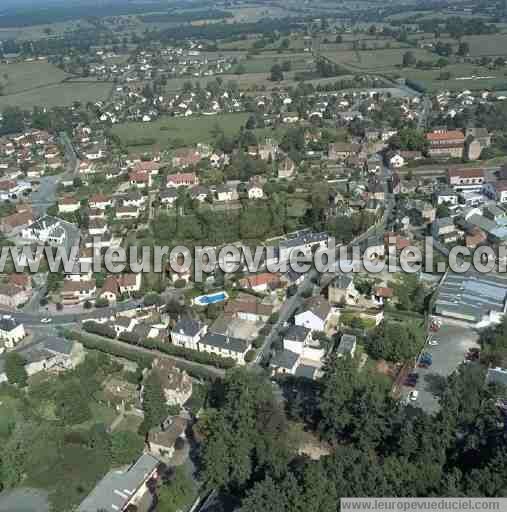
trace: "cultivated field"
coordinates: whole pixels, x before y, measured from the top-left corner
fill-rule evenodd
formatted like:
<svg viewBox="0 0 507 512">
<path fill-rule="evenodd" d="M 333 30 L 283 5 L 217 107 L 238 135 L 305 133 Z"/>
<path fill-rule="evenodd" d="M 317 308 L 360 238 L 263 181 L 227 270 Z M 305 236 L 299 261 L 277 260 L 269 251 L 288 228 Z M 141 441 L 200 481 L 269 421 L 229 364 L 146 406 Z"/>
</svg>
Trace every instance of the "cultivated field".
<svg viewBox="0 0 507 512">
<path fill-rule="evenodd" d="M 213 137 L 214 130 L 218 125 L 226 135 L 235 135 L 247 120 L 248 114 L 239 113 L 237 114 L 229 114 L 184 118 L 164 117 L 150 123 L 137 123 L 133 122 L 115 126 L 112 130 L 113 134 L 119 137 L 123 144 L 131 150 L 138 152 L 144 150 L 148 150 L 155 146 L 162 149 L 171 141 L 179 140 L 182 145 L 188 145 L 210 141 Z M 151 139 L 149 144 L 144 147 L 142 141 Z"/>
</svg>

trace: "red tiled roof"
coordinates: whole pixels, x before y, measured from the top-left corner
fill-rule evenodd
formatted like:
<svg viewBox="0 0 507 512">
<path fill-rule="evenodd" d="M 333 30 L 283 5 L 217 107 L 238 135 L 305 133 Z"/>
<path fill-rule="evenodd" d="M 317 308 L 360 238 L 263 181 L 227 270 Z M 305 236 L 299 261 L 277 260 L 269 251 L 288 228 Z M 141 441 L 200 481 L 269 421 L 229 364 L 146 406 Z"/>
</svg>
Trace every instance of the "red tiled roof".
<svg viewBox="0 0 507 512">
<path fill-rule="evenodd" d="M 484 169 L 480 168 L 448 168 L 448 177 L 458 177 L 473 178 L 484 177 Z"/>
<path fill-rule="evenodd" d="M 426 135 L 427 140 L 431 141 L 452 141 L 461 139 L 464 140 L 464 135 L 461 131 L 457 130 L 453 130 L 449 131 L 440 131 L 428 133 Z"/>
<path fill-rule="evenodd" d="M 252 288 L 273 283 L 275 284 L 280 282 L 280 275 L 271 273 L 263 273 L 246 277 L 240 280 L 240 286 L 244 288 Z"/>
</svg>

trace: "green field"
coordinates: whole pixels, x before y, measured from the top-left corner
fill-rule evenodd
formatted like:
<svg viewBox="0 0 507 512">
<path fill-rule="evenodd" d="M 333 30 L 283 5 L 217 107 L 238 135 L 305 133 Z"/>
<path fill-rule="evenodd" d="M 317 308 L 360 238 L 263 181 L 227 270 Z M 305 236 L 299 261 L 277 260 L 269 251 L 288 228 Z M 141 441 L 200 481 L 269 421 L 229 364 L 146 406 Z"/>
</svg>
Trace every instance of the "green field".
<svg viewBox="0 0 507 512">
<path fill-rule="evenodd" d="M 507 33 L 498 33 L 500 34 L 467 36 L 462 39 L 470 45 L 470 56 L 474 57 L 487 56 L 507 56 Z"/>
<path fill-rule="evenodd" d="M 398 69 L 402 63 L 403 56 L 407 49 L 403 48 L 395 48 L 393 49 L 369 50 L 350 51 L 324 52 L 323 55 L 334 62 L 349 68 L 353 71 L 374 72 L 392 72 Z M 423 49 L 411 49 L 410 51 L 413 53 L 417 60 L 432 61 L 437 60 L 437 56 Z"/>
<path fill-rule="evenodd" d="M 404 77 L 420 83 L 427 91 L 432 92 L 448 89 L 453 90 L 461 90 L 468 89 L 472 90 L 481 89 L 507 89 L 507 78 L 506 71 L 502 69 L 489 70 L 487 68 L 470 64 L 458 64 L 445 67 L 443 71 L 451 73 L 451 80 L 438 80 L 441 70 L 430 70 L 404 69 L 400 72 Z M 481 77 L 492 77 L 490 78 L 479 78 Z"/>
<path fill-rule="evenodd" d="M 0 65 L 0 84 L 4 95 L 14 94 L 33 89 L 39 87 L 58 83 L 70 76 L 66 73 L 55 66 L 45 61 L 37 61 L 35 62 L 24 62 Z"/>
<path fill-rule="evenodd" d="M 106 99 L 111 92 L 112 84 L 101 82 L 96 83 L 70 82 L 64 82 L 54 85 L 50 85 L 36 88 L 16 94 L 11 94 L 0 97 L 0 109 L 9 106 L 18 106 L 23 108 L 30 109 L 36 106 L 44 106 L 49 108 L 59 106 L 69 106 L 76 101 L 81 103 L 94 102 Z"/>
<path fill-rule="evenodd" d="M 145 146 L 135 143 L 147 139 L 153 139 L 155 146 L 162 149 L 167 145 L 169 141 L 180 140 L 182 145 L 189 145 L 212 140 L 214 128 L 218 125 L 226 135 L 235 135 L 248 119 L 248 114 L 239 113 L 237 114 L 228 114 L 187 118 L 164 117 L 150 123 L 127 123 L 113 127 L 112 131 L 128 148 L 137 152 L 151 149 L 152 145 Z"/>
</svg>

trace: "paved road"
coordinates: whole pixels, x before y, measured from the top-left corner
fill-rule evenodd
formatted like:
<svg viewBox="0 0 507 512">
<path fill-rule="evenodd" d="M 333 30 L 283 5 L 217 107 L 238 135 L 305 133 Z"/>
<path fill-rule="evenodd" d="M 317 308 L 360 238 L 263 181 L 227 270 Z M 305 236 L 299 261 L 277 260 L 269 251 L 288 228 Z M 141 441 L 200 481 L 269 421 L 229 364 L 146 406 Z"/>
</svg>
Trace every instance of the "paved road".
<svg viewBox="0 0 507 512">
<path fill-rule="evenodd" d="M 37 314 L 25 312 L 0 309 L 0 315 L 8 315 L 23 323 L 28 327 L 32 327 L 44 325 L 48 325 L 41 321 L 46 317 L 51 317 L 51 325 L 66 325 L 71 324 L 88 319 L 101 318 L 108 316 L 113 316 L 117 313 L 131 308 L 141 304 L 143 300 L 131 300 L 124 302 L 105 308 L 100 308 L 85 312 L 67 313 L 51 313 L 43 309 Z"/>
<path fill-rule="evenodd" d="M 478 333 L 468 325 L 450 320 L 443 319 L 443 324 L 439 331 L 428 336 L 427 342 L 433 339 L 438 340 L 438 345 L 434 346 L 426 345 L 424 352 L 429 352 L 432 356 L 432 365 L 428 368 L 414 368 L 413 373 L 418 373 L 419 377 L 416 388 L 402 387 L 402 398 L 406 401 L 411 390 L 416 389 L 419 394 L 417 400 L 409 402 L 414 406 L 419 407 L 429 413 L 439 410 L 439 397 L 443 389 L 445 379 L 455 371 L 464 360 L 465 353 L 472 347 L 478 347 Z"/>
<path fill-rule="evenodd" d="M 282 306 L 278 312 L 279 316 L 277 321 L 272 327 L 262 346 L 258 351 L 257 356 L 250 366 L 258 365 L 268 359 L 273 341 L 277 338 L 279 332 L 283 325 L 290 319 L 297 309 L 304 301 L 304 296 L 313 290 L 314 282 L 318 282 L 319 272 L 312 268 L 306 275 L 304 280 L 299 286 L 296 294 L 288 299 Z M 382 219 L 364 233 L 358 236 L 350 242 L 349 246 L 358 245 L 376 232 L 382 233 L 388 228 L 392 211 L 394 204 L 394 196 L 389 193 L 390 170 L 383 166 L 382 175 L 385 197 L 385 205 Z M 329 283 L 321 281 L 320 286 L 321 289 Z"/>
</svg>

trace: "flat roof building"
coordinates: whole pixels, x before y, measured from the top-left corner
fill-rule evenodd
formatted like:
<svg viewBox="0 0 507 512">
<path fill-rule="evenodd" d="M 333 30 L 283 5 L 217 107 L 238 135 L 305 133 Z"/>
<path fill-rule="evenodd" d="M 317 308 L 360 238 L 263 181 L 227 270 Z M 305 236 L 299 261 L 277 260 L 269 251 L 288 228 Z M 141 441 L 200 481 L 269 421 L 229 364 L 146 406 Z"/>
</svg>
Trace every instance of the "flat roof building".
<svg viewBox="0 0 507 512">
<path fill-rule="evenodd" d="M 472 271 L 462 274 L 449 273 L 444 276 L 437 294 L 435 304 L 435 312 L 440 315 L 462 320 L 476 324 L 480 327 L 499 322 L 506 310 L 507 279 L 498 275 L 488 274 L 481 274 Z"/>
</svg>

